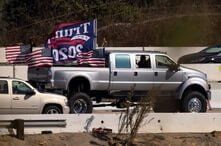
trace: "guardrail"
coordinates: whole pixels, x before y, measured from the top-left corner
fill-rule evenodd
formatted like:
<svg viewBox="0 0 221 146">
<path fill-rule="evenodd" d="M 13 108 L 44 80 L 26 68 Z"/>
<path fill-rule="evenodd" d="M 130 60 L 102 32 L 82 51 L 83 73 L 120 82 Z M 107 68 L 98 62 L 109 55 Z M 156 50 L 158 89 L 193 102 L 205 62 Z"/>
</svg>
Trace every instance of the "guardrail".
<svg viewBox="0 0 221 146">
<path fill-rule="evenodd" d="M 24 119 L 24 128 L 25 134 L 37 134 L 53 132 L 54 133 L 61 133 L 63 132 L 68 133 L 91 132 L 95 128 L 99 128 L 99 127 L 112 129 L 112 133 L 118 133 L 119 129 L 119 121 L 120 117 L 122 117 L 121 113 L 96 113 L 92 114 L 68 114 L 46 115 L 31 115 L 33 114 L 25 115 L 0 115 L 0 126 L 2 124 L 6 128 L 0 128 L 0 135 L 8 134 L 12 134 L 9 129 L 5 129 L 13 125 L 9 125 L 8 121 L 14 121 L 14 119 Z M 221 119 L 221 113 L 209 113 L 213 111 L 208 111 L 208 113 L 150 113 L 145 118 L 142 124 L 140 130 L 139 128 L 138 133 L 209 133 L 213 131 L 221 131 L 221 125 L 220 127 Z M 49 127 L 44 127 L 43 125 L 45 124 L 49 126 L 48 119 L 52 120 L 53 126 Z M 29 123 L 28 121 L 32 120 L 35 122 Z M 39 124 L 42 120 L 44 124 Z M 55 124 L 57 120 L 60 121 L 56 124 Z M 64 127 L 60 127 L 63 125 Z M 66 119 L 64 120 L 60 119 Z M 127 133 L 127 131 L 124 132 Z"/>
<path fill-rule="evenodd" d="M 0 127 L 3 128 L 11 128 L 16 129 L 16 137 L 19 139 L 24 140 L 24 128 L 27 127 L 66 127 L 66 120 L 26 120 L 20 119 L 16 119 L 14 120 L 0 120 Z"/>
</svg>

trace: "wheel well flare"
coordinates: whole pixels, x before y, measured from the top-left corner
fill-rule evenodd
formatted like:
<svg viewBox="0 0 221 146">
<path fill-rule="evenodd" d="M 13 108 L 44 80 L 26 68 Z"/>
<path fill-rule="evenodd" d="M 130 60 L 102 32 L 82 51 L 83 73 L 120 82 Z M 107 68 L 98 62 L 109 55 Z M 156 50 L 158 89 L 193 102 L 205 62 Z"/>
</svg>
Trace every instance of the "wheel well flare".
<svg viewBox="0 0 221 146">
<path fill-rule="evenodd" d="M 208 98 L 207 94 L 205 90 L 202 86 L 195 84 L 193 85 L 192 85 L 188 87 L 184 90 L 182 98 L 185 97 L 186 94 L 188 94 L 188 92 L 193 91 L 197 91 L 201 93 L 205 96 L 206 99 L 208 99 Z"/>
</svg>

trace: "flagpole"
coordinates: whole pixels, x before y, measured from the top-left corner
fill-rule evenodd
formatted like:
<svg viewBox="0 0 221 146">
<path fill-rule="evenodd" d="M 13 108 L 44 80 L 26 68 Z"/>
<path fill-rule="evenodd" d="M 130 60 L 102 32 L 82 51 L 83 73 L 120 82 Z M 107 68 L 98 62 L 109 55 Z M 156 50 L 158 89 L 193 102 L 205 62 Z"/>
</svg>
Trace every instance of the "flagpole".
<svg viewBox="0 0 221 146">
<path fill-rule="evenodd" d="M 13 63 L 13 78 L 15 78 L 15 65 Z"/>
<path fill-rule="evenodd" d="M 93 27 L 94 25 L 94 30 L 95 38 L 93 44 L 94 42 L 94 47 L 93 45 L 94 48 L 92 49 L 96 50 L 97 48 L 96 49 L 97 45 L 97 19 L 95 19 L 93 23 L 94 23 Z"/>
</svg>

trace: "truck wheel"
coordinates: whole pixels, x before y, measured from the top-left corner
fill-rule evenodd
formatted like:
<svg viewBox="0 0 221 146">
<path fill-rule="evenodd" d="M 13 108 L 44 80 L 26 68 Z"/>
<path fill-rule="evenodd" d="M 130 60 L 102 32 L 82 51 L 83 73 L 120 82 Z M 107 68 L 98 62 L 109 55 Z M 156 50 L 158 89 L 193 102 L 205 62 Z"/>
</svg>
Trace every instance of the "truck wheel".
<svg viewBox="0 0 221 146">
<path fill-rule="evenodd" d="M 185 112 L 197 112 L 195 113 L 202 112 L 206 112 L 207 110 L 207 103 L 205 97 L 202 93 L 196 91 L 192 91 L 192 92 L 187 93 L 182 102 L 182 111 Z"/>
<path fill-rule="evenodd" d="M 46 107 L 45 107 L 43 111 L 43 114 L 62 114 L 62 112 L 60 108 L 54 105 L 50 105 Z"/>
<path fill-rule="evenodd" d="M 77 93 L 69 99 L 70 113 L 92 113 L 93 107 L 91 99 L 87 94 L 83 93 L 79 93 L 81 92 Z"/>
</svg>

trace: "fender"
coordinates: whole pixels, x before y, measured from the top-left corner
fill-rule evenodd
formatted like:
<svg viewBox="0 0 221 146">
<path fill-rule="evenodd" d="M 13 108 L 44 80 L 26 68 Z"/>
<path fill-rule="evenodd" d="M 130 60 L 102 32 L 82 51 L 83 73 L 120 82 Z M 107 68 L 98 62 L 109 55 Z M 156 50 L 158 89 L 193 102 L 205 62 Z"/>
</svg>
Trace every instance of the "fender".
<svg viewBox="0 0 221 146">
<path fill-rule="evenodd" d="M 78 73 L 73 76 L 70 76 L 70 77 L 67 82 L 65 89 L 68 90 L 70 82 L 71 82 L 71 80 L 78 78 L 86 78 L 84 79 L 88 80 L 90 88 L 90 91 L 93 87 L 91 85 L 91 80 L 89 76 L 88 75 L 81 72 L 82 73 Z"/>
<path fill-rule="evenodd" d="M 203 88 L 205 92 L 206 93 L 209 89 L 207 82 L 207 81 L 204 80 L 204 79 L 196 77 L 191 77 L 193 78 L 190 78 L 183 83 L 182 83 L 177 92 L 178 94 L 177 98 L 180 99 L 182 99 L 183 94 L 187 88 L 193 85 L 197 85 Z"/>
</svg>

